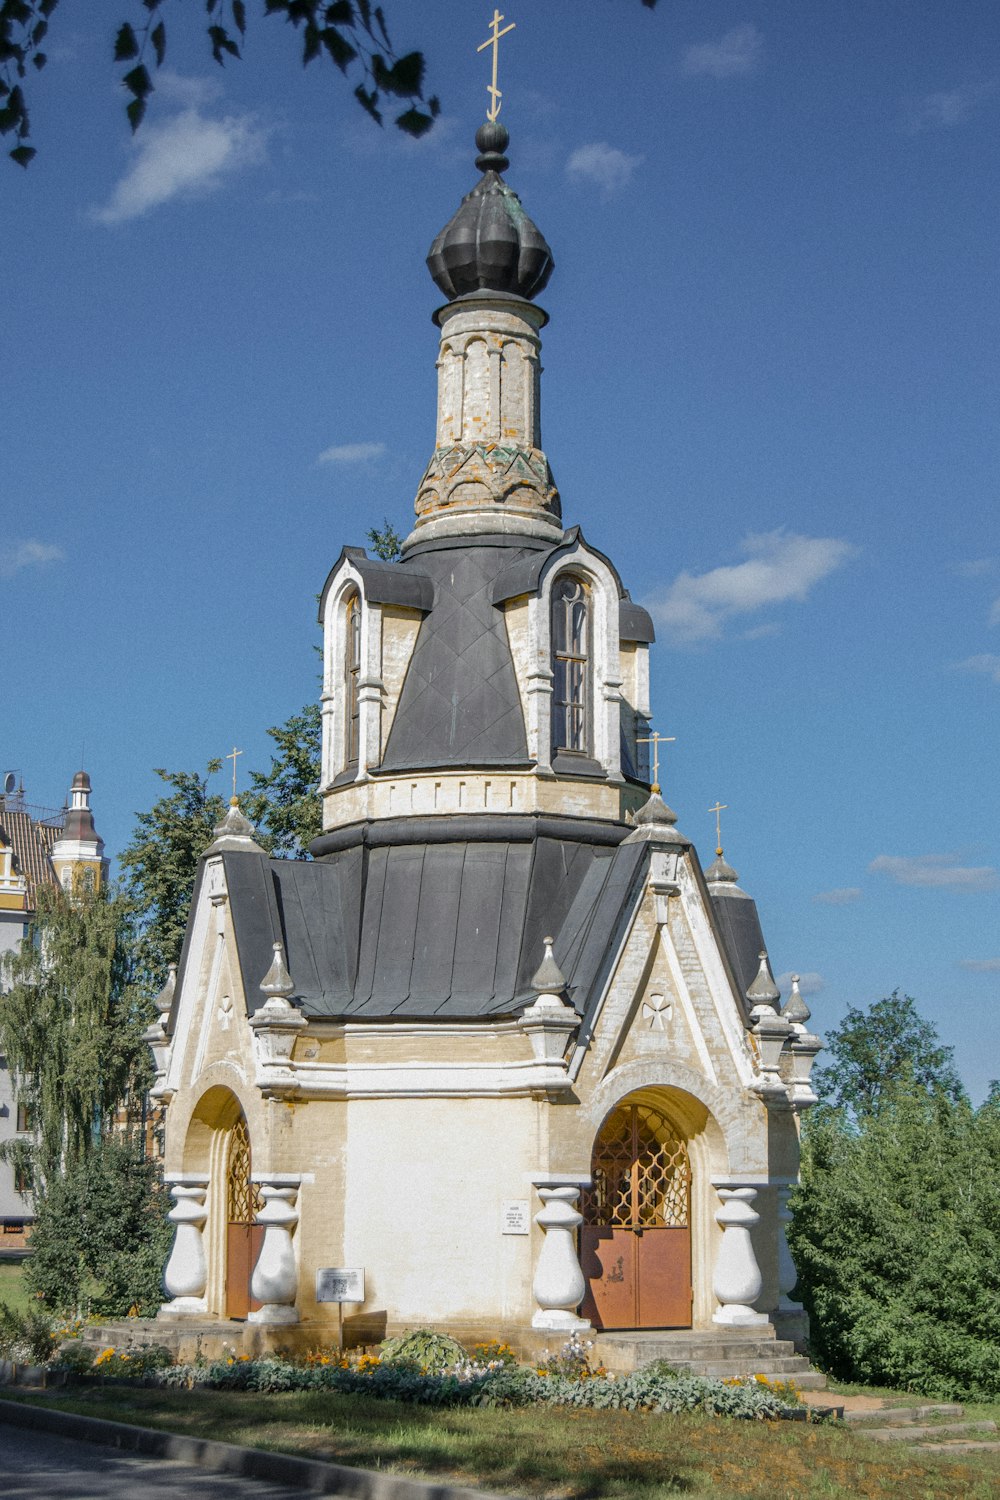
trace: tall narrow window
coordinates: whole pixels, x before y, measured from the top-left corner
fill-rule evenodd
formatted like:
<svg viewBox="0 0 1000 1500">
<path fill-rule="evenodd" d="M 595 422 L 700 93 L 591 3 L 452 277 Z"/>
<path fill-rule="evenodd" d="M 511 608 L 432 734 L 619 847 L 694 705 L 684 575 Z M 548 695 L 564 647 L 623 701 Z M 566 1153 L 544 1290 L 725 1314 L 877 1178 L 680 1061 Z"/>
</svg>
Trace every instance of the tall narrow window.
<svg viewBox="0 0 1000 1500">
<path fill-rule="evenodd" d="M 553 590 L 552 642 L 553 654 L 553 749 L 587 754 L 589 750 L 590 607 L 586 586 L 574 576 L 564 576 L 557 580 Z"/>
<path fill-rule="evenodd" d="M 345 619 L 346 630 L 345 673 L 345 765 L 357 764 L 359 757 L 360 735 L 359 686 L 361 662 L 361 608 L 359 595 L 355 593 L 347 601 Z"/>
</svg>

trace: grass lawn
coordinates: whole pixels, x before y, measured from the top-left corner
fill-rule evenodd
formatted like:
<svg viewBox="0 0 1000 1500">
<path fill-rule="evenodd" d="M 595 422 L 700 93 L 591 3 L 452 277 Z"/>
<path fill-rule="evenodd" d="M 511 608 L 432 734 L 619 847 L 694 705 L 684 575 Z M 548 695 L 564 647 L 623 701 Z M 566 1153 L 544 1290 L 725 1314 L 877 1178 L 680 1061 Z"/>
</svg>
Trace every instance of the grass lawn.
<svg viewBox="0 0 1000 1500">
<path fill-rule="evenodd" d="M 657 1500 L 668 1495 L 700 1500 L 756 1497 L 765 1500 L 993 1500 L 1000 1492 L 1000 1463 L 995 1455 L 949 1457 L 878 1445 L 857 1432 L 835 1424 L 761 1423 L 720 1418 L 538 1408 L 512 1411 L 440 1410 L 319 1392 L 267 1395 L 202 1391 L 196 1393 L 104 1387 L 19 1399 L 187 1434 L 291 1452 L 365 1468 L 381 1468 L 421 1478 L 557 1500 Z"/>
<path fill-rule="evenodd" d="M 34 1303 L 34 1299 L 27 1293 L 24 1283 L 24 1263 L 0 1262 L 0 1301 L 20 1312 L 26 1312 Z"/>
</svg>

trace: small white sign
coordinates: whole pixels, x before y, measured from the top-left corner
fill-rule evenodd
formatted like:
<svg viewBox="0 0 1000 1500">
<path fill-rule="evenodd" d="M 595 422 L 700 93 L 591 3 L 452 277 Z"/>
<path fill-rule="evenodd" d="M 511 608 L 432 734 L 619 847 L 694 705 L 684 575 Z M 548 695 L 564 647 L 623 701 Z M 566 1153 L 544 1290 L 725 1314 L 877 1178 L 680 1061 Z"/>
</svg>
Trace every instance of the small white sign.
<svg viewBox="0 0 1000 1500">
<path fill-rule="evenodd" d="M 510 1200 L 502 1202 L 501 1217 L 501 1231 L 503 1235 L 528 1235 L 530 1231 L 530 1213 L 528 1200 Z"/>
<path fill-rule="evenodd" d="M 321 1268 L 316 1270 L 316 1302 L 340 1303 L 351 1302 L 363 1303 L 365 1299 L 364 1269 Z"/>
</svg>

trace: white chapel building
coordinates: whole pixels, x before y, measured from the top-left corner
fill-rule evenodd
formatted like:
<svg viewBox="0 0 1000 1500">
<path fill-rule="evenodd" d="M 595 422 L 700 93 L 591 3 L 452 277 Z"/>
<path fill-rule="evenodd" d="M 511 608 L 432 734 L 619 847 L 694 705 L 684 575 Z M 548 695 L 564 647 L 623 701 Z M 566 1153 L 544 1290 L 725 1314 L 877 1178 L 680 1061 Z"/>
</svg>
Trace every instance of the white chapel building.
<svg viewBox="0 0 1000 1500">
<path fill-rule="evenodd" d="M 318 1345 L 336 1336 L 339 1293 L 349 1336 L 361 1341 L 420 1325 L 485 1338 L 578 1329 L 802 1330 L 783 1227 L 798 1168 L 800 1112 L 814 1102 L 809 1073 L 820 1044 L 796 987 L 782 1010 L 753 904 L 720 851 L 706 870 L 649 776 L 651 617 L 632 600 L 611 559 L 565 521 L 540 429 L 540 295 L 554 266 L 548 245 L 505 181 L 507 130 L 489 122 L 477 134 L 479 180 L 432 246 L 427 265 L 440 292 L 437 433 L 400 560 L 387 563 L 345 546 L 323 586 L 323 830 L 306 861 L 268 858 L 235 804 L 201 863 L 180 964 L 164 992 L 161 1022 L 151 1029 L 177 1238 L 165 1274 L 164 1320 L 240 1325 L 266 1343 Z"/>
</svg>

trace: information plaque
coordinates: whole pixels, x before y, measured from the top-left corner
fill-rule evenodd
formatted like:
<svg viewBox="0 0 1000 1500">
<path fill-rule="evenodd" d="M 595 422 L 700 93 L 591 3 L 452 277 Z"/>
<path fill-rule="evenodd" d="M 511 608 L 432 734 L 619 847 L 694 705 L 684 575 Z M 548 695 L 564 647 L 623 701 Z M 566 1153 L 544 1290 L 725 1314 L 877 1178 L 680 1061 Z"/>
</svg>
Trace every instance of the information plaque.
<svg viewBox="0 0 1000 1500">
<path fill-rule="evenodd" d="M 528 1200 L 507 1200 L 502 1203 L 501 1210 L 501 1231 L 503 1235 L 528 1235 L 530 1231 L 530 1213 Z"/>
<path fill-rule="evenodd" d="M 355 1302 L 361 1303 L 365 1302 L 364 1269 L 321 1268 L 316 1271 L 316 1302 L 336 1303 Z"/>
</svg>

